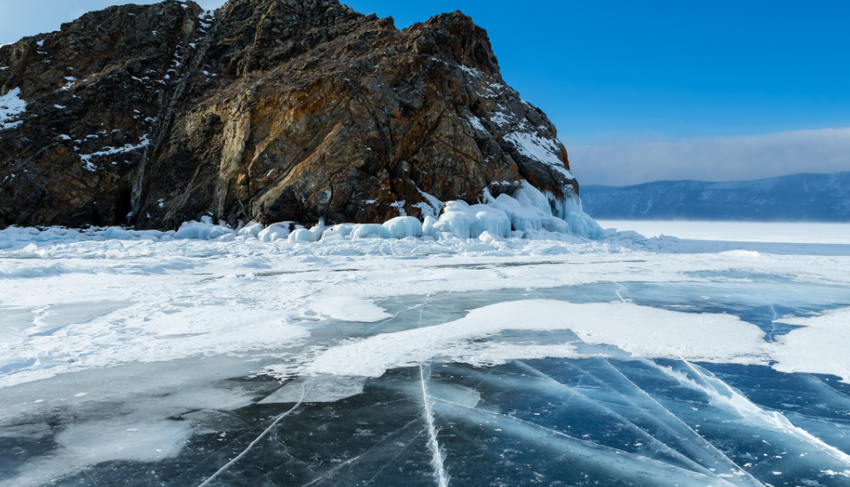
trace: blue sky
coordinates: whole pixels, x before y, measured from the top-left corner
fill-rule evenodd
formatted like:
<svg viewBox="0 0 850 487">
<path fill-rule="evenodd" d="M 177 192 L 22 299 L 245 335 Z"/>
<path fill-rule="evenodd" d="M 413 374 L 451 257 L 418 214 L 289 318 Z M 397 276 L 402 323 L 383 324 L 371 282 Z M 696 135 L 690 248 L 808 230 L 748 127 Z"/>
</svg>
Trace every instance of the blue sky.
<svg viewBox="0 0 850 487">
<path fill-rule="evenodd" d="M 773 176 L 803 171 L 822 172 L 850 170 L 850 129 L 850 103 L 850 27 L 850 1 L 607 1 L 515 1 L 431 0 L 427 2 L 403 2 L 384 0 L 352 0 L 344 3 L 361 12 L 393 17 L 399 29 L 439 13 L 460 9 L 488 31 L 505 79 L 526 99 L 543 109 L 558 127 L 561 140 L 568 146 L 575 173 L 583 183 L 628 184 L 650 180 L 683 178 L 731 180 Z M 0 0 L 6 4 L 0 26 L 0 41 L 9 42 L 21 36 L 54 29 L 84 11 L 116 3 L 108 0 Z M 220 5 L 223 0 L 207 0 L 204 7 Z"/>
</svg>

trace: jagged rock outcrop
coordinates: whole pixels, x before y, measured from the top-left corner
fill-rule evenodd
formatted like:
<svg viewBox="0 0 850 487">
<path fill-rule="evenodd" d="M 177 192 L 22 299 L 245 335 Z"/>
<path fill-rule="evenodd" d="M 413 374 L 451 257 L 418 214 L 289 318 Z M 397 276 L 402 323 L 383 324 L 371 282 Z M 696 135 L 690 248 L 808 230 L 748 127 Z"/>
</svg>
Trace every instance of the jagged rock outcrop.
<svg viewBox="0 0 850 487">
<path fill-rule="evenodd" d="M 232 224 L 243 221 L 377 222 L 399 215 L 400 210 L 414 216 L 428 210 L 429 199 L 478 201 L 485 189 L 494 194 L 514 191 L 524 178 L 545 193 L 554 206 L 578 194 L 578 185 L 570 173 L 567 154 L 546 114 L 522 100 L 503 80 L 485 31 L 459 12 L 444 14 L 402 30 L 395 29 L 392 19 L 361 15 L 333 0 L 231 0 L 215 13 L 204 12 L 195 3 L 166 2 L 148 6 L 127 5 L 90 13 L 52 33 L 24 39 L 0 51 L 0 225 L 106 225 L 132 223 L 142 227 L 171 227 L 206 214 Z M 25 110 L 3 110 L 3 105 L 25 105 Z"/>
</svg>

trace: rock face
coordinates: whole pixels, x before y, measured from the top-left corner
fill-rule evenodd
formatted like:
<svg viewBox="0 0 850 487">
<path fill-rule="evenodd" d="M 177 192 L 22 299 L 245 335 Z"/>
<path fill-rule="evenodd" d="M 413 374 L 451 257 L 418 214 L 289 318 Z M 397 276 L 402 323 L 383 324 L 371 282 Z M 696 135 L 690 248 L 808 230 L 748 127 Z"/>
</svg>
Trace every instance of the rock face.
<svg viewBox="0 0 850 487">
<path fill-rule="evenodd" d="M 207 214 L 235 226 L 239 221 L 379 222 L 405 213 L 416 216 L 432 211 L 432 199 L 478 201 L 485 189 L 494 195 L 514 192 L 525 179 L 545 193 L 554 207 L 578 195 L 578 185 L 570 173 L 567 154 L 547 116 L 504 83 L 485 31 L 459 12 L 444 14 L 402 30 L 395 29 L 392 19 L 361 15 L 333 0 L 231 0 L 215 13 L 203 11 L 195 3 L 166 2 L 148 6 L 127 5 L 90 13 L 52 33 L 24 39 L 0 49 L 0 225 L 95 225 L 134 224 L 143 228 L 170 228 Z"/>
</svg>

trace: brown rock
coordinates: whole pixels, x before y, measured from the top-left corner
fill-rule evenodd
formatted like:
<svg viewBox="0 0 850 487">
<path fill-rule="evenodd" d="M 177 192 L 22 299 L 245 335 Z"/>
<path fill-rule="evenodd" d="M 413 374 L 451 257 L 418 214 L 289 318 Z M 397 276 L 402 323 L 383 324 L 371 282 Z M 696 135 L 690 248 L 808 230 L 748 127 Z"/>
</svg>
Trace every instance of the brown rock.
<svg viewBox="0 0 850 487">
<path fill-rule="evenodd" d="M 246 220 L 314 222 L 323 217 L 330 222 L 379 222 L 398 215 L 400 206 L 409 215 L 420 215 L 424 192 L 443 200 L 478 201 L 486 187 L 493 193 L 514 191 L 523 178 L 548 193 L 553 200 L 577 194 L 578 186 L 570 174 L 567 155 L 550 120 L 504 83 L 485 31 L 458 11 L 397 31 L 391 18 L 366 17 L 332 0 L 231 0 L 213 16 L 202 13 L 198 5 L 167 2 L 155 5 L 114 7 L 86 15 L 55 33 L 24 39 L 0 51 L 0 96 L 18 87 L 28 107 L 17 127 L 0 131 L 0 225 L 106 225 L 133 223 L 141 227 L 171 228 L 206 214 L 233 224 Z"/>
</svg>

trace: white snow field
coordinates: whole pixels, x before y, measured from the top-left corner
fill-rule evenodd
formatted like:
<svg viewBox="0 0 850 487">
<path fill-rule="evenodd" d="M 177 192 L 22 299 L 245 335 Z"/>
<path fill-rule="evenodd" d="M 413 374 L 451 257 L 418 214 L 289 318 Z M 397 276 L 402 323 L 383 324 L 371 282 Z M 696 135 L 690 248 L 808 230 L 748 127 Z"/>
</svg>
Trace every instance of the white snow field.
<svg viewBox="0 0 850 487">
<path fill-rule="evenodd" d="M 478 206 L 451 202 L 440 219 L 397 218 L 386 224 L 299 228 L 287 223 L 232 229 L 207 221 L 187 223 L 175 233 L 121 229 L 10 228 L 0 231 L 0 486 L 77 485 L 221 485 L 594 485 L 850 485 L 850 225 L 637 222 L 634 229 L 663 237 L 644 237 L 623 221 L 603 232 L 578 209 L 564 211 L 563 220 L 535 204 L 530 198 L 491 198 Z"/>
</svg>

